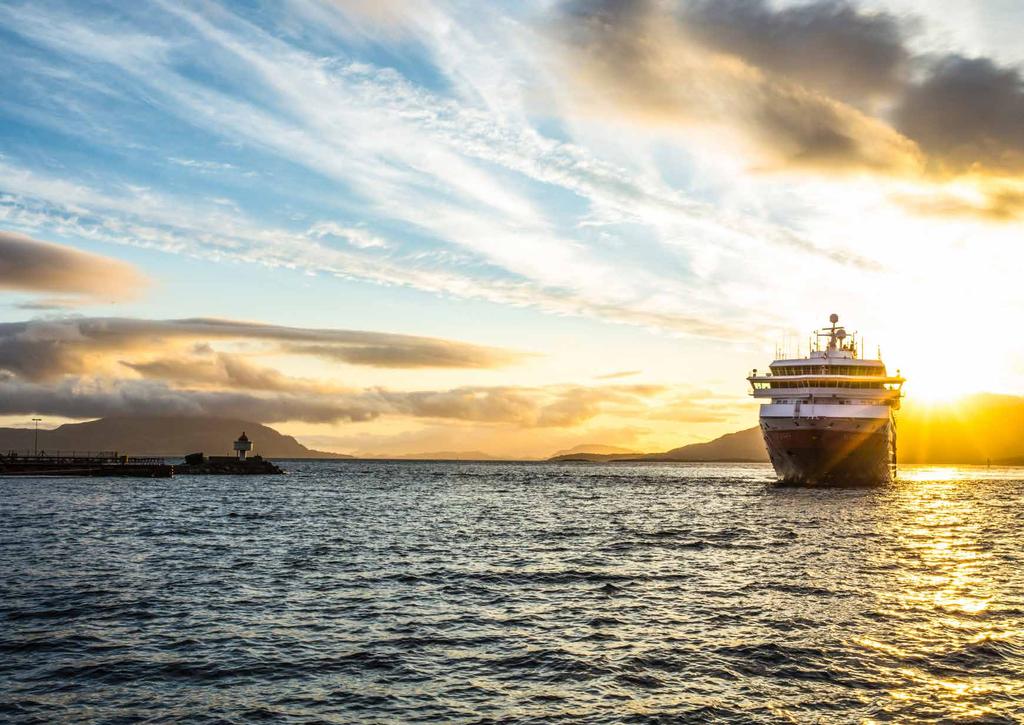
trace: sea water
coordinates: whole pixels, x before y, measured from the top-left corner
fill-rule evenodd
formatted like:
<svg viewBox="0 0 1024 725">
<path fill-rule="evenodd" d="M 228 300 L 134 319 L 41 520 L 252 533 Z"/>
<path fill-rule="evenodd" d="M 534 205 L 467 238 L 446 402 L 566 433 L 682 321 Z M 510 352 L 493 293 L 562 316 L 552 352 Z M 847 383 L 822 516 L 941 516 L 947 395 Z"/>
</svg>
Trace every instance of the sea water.
<svg viewBox="0 0 1024 725">
<path fill-rule="evenodd" d="M 254 721 L 338 722 L 929 722 L 941 719 L 1016 723 L 1024 719 L 1024 469 L 906 468 L 899 483 L 877 490 L 816 490 L 775 488 L 770 468 L 761 465 L 348 462 L 285 463 L 289 475 L 277 477 L 178 477 L 169 480 L 0 479 L 0 720 L 21 722 Z"/>
</svg>

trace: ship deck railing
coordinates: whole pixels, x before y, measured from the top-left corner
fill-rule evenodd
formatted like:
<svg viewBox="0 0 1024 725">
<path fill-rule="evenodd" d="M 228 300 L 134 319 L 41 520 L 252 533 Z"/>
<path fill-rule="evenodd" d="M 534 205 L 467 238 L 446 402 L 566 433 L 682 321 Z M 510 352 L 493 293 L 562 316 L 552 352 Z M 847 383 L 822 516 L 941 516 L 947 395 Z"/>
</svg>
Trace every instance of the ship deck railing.
<svg viewBox="0 0 1024 725">
<path fill-rule="evenodd" d="M 901 399 L 903 395 L 901 390 L 894 388 L 845 388 L 809 386 L 811 387 L 796 387 L 754 388 L 747 394 L 756 398 L 808 398 L 813 397 L 823 401 L 829 399 L 844 399 L 853 400 L 858 399 L 871 400 L 875 399 L 887 401 Z"/>
</svg>

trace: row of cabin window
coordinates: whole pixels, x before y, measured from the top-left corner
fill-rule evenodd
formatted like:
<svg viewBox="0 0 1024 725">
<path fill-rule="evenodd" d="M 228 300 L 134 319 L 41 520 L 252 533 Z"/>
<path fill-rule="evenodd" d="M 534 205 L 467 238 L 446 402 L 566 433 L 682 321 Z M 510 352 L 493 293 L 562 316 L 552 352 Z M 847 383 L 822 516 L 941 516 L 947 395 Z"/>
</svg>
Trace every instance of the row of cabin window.
<svg viewBox="0 0 1024 725">
<path fill-rule="evenodd" d="M 788 375 L 800 375 L 821 374 L 824 367 L 826 374 L 835 375 L 877 375 L 882 374 L 882 369 L 864 366 L 829 366 L 815 365 L 813 366 L 791 366 L 775 368 L 771 370 L 772 374 L 777 376 Z"/>
<path fill-rule="evenodd" d="M 856 401 L 846 400 L 839 400 L 835 401 L 831 401 L 825 404 L 852 405 L 885 405 L 884 401 L 872 400 L 860 400 Z M 798 400 L 774 399 L 771 404 L 795 404 Z M 800 402 L 810 405 L 814 405 L 814 403 L 809 401 L 801 400 Z"/>
<path fill-rule="evenodd" d="M 842 388 L 865 389 L 884 389 L 884 384 L 879 382 L 860 382 L 840 381 L 818 380 L 804 380 L 802 381 L 771 381 L 769 386 L 773 389 L 800 388 Z"/>
</svg>

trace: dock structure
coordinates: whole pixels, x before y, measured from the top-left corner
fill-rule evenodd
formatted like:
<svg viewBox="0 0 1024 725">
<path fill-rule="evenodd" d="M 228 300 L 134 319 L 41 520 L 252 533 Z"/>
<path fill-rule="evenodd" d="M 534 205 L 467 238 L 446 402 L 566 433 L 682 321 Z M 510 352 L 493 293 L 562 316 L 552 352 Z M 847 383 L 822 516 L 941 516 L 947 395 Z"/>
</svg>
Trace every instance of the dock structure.
<svg viewBox="0 0 1024 725">
<path fill-rule="evenodd" d="M 278 466 L 259 455 L 248 455 L 253 449 L 253 444 L 244 431 L 232 446 L 236 456 L 207 456 L 201 452 L 186 455 L 184 463 L 175 466 L 175 473 L 195 475 L 276 475 L 285 473 Z"/>
<path fill-rule="evenodd" d="M 10 451 L 0 454 L 0 477 L 133 477 L 168 478 L 173 475 L 173 467 L 160 458 L 148 457 L 131 457 L 119 454 L 115 451 L 97 452 L 69 451 Z"/>
<path fill-rule="evenodd" d="M 0 452 L 0 477 L 125 477 L 170 478 L 176 474 L 189 475 L 279 475 L 285 472 L 272 462 L 259 455 L 248 455 L 254 447 L 244 432 L 234 444 L 235 456 L 207 456 L 202 453 L 187 454 L 183 463 L 172 465 L 159 457 L 134 457 L 120 454 L 115 451 L 16 451 Z"/>
</svg>

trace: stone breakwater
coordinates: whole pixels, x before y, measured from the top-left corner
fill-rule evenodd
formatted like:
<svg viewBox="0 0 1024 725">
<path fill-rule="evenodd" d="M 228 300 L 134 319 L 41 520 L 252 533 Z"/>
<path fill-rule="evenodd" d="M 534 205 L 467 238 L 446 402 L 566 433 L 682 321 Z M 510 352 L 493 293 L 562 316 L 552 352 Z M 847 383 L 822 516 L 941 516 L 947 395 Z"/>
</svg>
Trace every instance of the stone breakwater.
<svg viewBox="0 0 1024 725">
<path fill-rule="evenodd" d="M 180 475 L 279 475 L 285 472 L 273 462 L 264 459 L 259 456 L 244 460 L 228 457 L 206 457 L 199 454 L 186 457 L 185 463 L 174 466 L 174 473 Z"/>
</svg>

